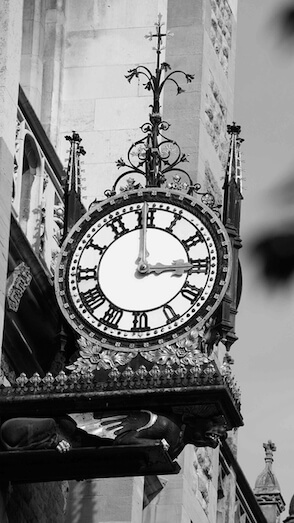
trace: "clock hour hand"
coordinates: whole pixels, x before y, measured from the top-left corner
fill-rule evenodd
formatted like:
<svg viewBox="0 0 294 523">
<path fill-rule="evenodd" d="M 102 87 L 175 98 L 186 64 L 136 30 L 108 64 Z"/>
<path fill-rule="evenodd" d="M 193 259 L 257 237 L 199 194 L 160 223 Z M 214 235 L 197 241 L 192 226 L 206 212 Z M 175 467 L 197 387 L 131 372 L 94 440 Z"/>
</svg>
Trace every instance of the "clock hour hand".
<svg viewBox="0 0 294 523">
<path fill-rule="evenodd" d="M 154 265 L 148 265 L 146 272 L 146 274 L 153 272 L 156 274 L 160 274 L 164 272 L 173 272 L 175 276 L 180 276 L 184 274 L 182 273 L 188 272 L 193 266 L 192 264 L 184 261 L 185 260 L 179 259 L 181 260 L 175 260 L 169 265 L 163 265 L 165 264 L 158 263 Z"/>
<path fill-rule="evenodd" d="M 147 220 L 148 206 L 147 202 L 144 202 L 142 207 L 141 216 L 141 223 L 142 227 L 140 231 L 140 236 L 139 253 L 136 262 L 139 272 L 145 273 L 148 265 L 147 260 L 148 255 L 149 257 L 149 253 L 146 248 L 147 228 Z"/>
</svg>

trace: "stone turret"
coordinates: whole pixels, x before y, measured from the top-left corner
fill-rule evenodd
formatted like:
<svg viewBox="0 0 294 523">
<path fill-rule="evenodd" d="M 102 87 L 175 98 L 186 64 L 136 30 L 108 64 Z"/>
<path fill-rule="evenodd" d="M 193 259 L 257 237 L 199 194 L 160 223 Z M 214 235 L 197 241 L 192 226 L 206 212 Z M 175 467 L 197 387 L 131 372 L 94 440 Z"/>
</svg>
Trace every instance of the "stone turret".
<svg viewBox="0 0 294 523">
<path fill-rule="evenodd" d="M 242 273 L 239 261 L 239 251 L 242 245 L 240 234 L 241 203 L 243 199 L 242 192 L 242 167 L 240 147 L 243 141 L 240 137 L 241 127 L 234 122 L 227 126 L 227 131 L 230 137 L 230 142 L 226 170 L 223 188 L 223 207 L 222 220 L 227 230 L 232 246 L 232 274 L 230 284 L 226 293 L 219 311 L 218 329 L 228 352 L 237 339 L 235 332 L 235 320 L 241 295 L 242 287 Z"/>
<path fill-rule="evenodd" d="M 268 523 L 278 523 L 280 520 L 280 513 L 285 510 L 285 503 L 281 494 L 280 487 L 276 477 L 272 470 L 273 456 L 273 452 L 276 451 L 276 446 L 270 439 L 268 442 L 263 444 L 265 451 L 265 468 L 257 478 L 255 485 L 254 492 L 256 498 L 266 518 Z"/>
</svg>

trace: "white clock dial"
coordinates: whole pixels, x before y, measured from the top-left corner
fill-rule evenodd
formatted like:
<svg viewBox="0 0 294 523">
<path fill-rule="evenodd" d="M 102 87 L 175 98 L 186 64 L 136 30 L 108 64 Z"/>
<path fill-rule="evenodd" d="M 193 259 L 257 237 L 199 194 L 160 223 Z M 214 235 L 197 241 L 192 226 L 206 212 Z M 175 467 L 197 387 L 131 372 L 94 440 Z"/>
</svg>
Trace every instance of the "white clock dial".
<svg viewBox="0 0 294 523">
<path fill-rule="evenodd" d="M 189 197 L 161 190 L 146 189 L 141 191 L 132 191 L 108 200 L 92 210 L 80 220 L 67 239 L 61 253 L 56 283 L 59 302 L 66 317 L 78 332 L 91 339 L 95 339 L 109 347 L 119 347 L 121 351 L 133 348 L 148 349 L 182 336 L 192 327 L 204 321 L 215 309 L 223 295 L 229 281 L 230 263 L 230 244 L 223 226 L 210 210 Z"/>
<path fill-rule="evenodd" d="M 187 274 L 174 277 L 172 273 L 167 271 L 159 275 L 154 272 L 147 274 L 141 274 L 138 270 L 136 263 L 138 256 L 138 249 L 140 237 L 140 231 L 136 230 L 125 235 L 112 243 L 103 256 L 99 265 L 98 279 L 101 283 L 101 288 L 106 297 L 115 305 L 122 309 L 134 311 L 147 311 L 161 307 L 175 297 L 180 292 Z M 159 261 L 164 264 L 169 264 L 175 259 L 181 259 L 188 261 L 187 255 L 181 243 L 167 232 L 153 228 L 148 231 L 148 247 L 149 253 L 148 262 L 154 265 Z"/>
</svg>

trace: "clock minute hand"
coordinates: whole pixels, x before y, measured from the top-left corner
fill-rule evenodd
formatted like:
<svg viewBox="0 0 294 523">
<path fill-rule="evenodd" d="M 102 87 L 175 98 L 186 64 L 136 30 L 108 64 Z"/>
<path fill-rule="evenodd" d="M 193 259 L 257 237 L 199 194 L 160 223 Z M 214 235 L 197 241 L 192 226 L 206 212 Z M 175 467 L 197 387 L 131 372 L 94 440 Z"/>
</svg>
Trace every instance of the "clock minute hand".
<svg viewBox="0 0 294 523">
<path fill-rule="evenodd" d="M 173 272 L 175 276 L 180 276 L 184 273 L 189 271 L 193 266 L 192 264 L 184 261 L 185 260 L 179 259 L 181 260 L 175 260 L 169 265 L 158 263 L 154 265 L 148 265 L 148 267 L 146 273 L 148 274 L 152 272 L 156 274 L 160 274 L 164 272 Z"/>
<path fill-rule="evenodd" d="M 136 262 L 138 269 L 139 272 L 146 272 L 147 264 L 148 266 L 147 259 L 148 255 L 149 257 L 149 252 L 148 252 L 146 247 L 147 229 L 147 220 L 148 206 L 147 202 L 144 202 L 142 208 L 141 219 L 141 223 L 142 227 L 140 231 L 140 236 L 139 253 Z"/>
</svg>

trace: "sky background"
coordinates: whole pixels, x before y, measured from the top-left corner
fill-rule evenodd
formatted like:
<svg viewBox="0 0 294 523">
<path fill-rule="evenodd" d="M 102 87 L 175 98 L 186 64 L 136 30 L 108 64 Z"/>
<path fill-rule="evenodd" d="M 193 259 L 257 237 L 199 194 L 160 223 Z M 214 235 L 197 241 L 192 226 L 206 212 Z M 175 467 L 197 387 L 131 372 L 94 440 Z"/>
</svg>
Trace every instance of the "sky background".
<svg viewBox="0 0 294 523">
<path fill-rule="evenodd" d="M 234 372 L 242 393 L 242 412 L 245 424 L 239 431 L 239 445 L 238 456 L 239 462 L 251 486 L 254 487 L 255 480 L 264 467 L 264 455 L 263 443 L 271 439 L 277 447 L 273 469 L 278 479 L 287 509 L 282 515 L 282 521 L 287 516 L 289 503 L 294 491 L 294 282 L 290 281 L 281 289 L 266 285 L 261 279 L 258 264 L 250 249 L 252 243 L 260 234 L 286 227 L 290 219 L 294 228 L 294 38 L 291 47 L 284 45 L 275 26 L 278 9 L 289 4 L 291 0 L 239 0 L 238 17 L 238 37 L 235 94 L 235 121 L 243 127 L 241 135 L 245 140 L 243 146 L 244 200 L 242 208 L 242 231 L 243 247 L 241 255 L 244 282 L 241 302 L 237 319 L 237 334 L 239 339 L 230 351 L 235 361 Z M 293 179 L 292 193 L 281 189 Z"/>
</svg>

